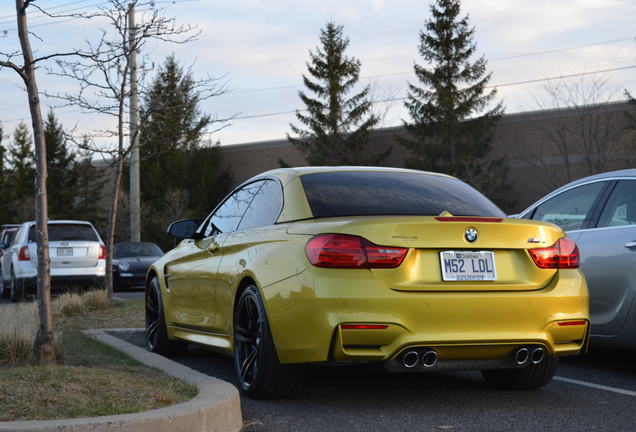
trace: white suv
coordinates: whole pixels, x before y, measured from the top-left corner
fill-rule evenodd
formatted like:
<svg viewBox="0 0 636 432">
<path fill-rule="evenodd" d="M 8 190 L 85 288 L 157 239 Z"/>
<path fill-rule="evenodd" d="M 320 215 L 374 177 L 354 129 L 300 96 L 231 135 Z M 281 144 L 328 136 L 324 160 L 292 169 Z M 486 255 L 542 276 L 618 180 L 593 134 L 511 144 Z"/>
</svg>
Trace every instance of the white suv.
<svg viewBox="0 0 636 432">
<path fill-rule="evenodd" d="M 86 221 L 66 220 L 57 220 L 48 222 L 52 287 L 75 285 L 79 284 L 84 285 L 103 286 L 105 274 L 105 249 L 104 244 L 99 235 L 91 223 Z M 2 270 L 0 290 L 2 297 L 10 296 L 13 301 L 19 301 L 25 298 L 26 294 L 34 292 L 36 287 L 37 267 L 37 250 L 35 230 L 35 222 L 26 222 L 20 225 L 13 241 L 2 257 Z"/>
</svg>

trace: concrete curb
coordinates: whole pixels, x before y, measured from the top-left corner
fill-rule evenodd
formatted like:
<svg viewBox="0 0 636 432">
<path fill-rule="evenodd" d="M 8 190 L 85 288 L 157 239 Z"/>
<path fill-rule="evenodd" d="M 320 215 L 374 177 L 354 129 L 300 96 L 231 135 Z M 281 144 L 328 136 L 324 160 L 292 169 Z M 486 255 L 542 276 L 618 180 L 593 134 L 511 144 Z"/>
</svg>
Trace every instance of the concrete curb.
<svg viewBox="0 0 636 432">
<path fill-rule="evenodd" d="M 164 408 L 137 413 L 98 417 L 57 420 L 4 422 L 0 423 L 0 431 L 33 432 L 81 432 L 85 431 L 98 432 L 203 432 L 214 431 L 218 432 L 239 431 L 242 427 L 242 419 L 238 389 L 229 383 L 201 373 L 161 356 L 129 343 L 110 334 L 118 332 L 136 332 L 140 329 L 101 329 L 82 332 L 92 338 L 125 353 L 136 360 L 146 365 L 160 370 L 169 375 L 183 380 L 198 387 L 200 393 L 191 400 Z"/>
</svg>

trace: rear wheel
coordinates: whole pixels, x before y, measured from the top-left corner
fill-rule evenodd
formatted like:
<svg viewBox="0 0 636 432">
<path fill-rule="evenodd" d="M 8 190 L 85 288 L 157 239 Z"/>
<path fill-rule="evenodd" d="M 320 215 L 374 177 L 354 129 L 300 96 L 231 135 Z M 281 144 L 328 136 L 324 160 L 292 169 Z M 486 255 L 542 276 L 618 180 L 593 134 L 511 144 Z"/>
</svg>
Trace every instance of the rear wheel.
<svg viewBox="0 0 636 432">
<path fill-rule="evenodd" d="M 550 382 L 554 375 L 558 366 L 558 357 L 546 356 L 540 363 L 532 364 L 522 368 L 513 369 L 491 370 L 483 370 L 482 374 L 487 383 L 497 388 L 507 390 L 528 390 L 540 388 Z"/>
<path fill-rule="evenodd" d="M 0 298 L 9 298 L 10 293 L 10 289 L 9 284 L 4 281 L 4 275 L 2 274 L 1 267 L 0 268 Z"/>
<path fill-rule="evenodd" d="M 261 298 L 256 285 L 249 285 L 240 295 L 235 312 L 234 323 L 234 364 L 238 383 L 243 392 L 249 397 L 258 398 L 290 397 L 301 388 L 304 369 L 302 365 L 282 365 L 278 360 L 273 340 Z"/>
<path fill-rule="evenodd" d="M 24 281 L 18 281 L 15 276 L 15 275 L 12 269 L 9 286 L 10 296 L 12 302 L 19 302 L 24 300 Z"/>
<path fill-rule="evenodd" d="M 151 279 L 146 288 L 145 305 L 146 331 L 146 344 L 148 350 L 168 357 L 177 355 L 183 353 L 187 350 L 187 343 L 181 341 L 169 340 L 167 333 L 167 328 L 164 314 L 160 286 L 156 276 Z"/>
</svg>

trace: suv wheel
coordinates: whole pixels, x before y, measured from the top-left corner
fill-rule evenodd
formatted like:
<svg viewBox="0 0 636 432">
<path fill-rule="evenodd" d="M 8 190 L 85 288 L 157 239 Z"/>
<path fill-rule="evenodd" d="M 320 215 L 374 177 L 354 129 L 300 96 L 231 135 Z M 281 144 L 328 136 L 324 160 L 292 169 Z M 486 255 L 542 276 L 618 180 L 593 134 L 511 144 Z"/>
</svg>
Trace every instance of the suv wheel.
<svg viewBox="0 0 636 432">
<path fill-rule="evenodd" d="M 19 302 L 24 300 L 24 281 L 18 281 L 15 276 L 15 275 L 12 269 L 11 276 L 9 285 L 10 287 L 10 297 L 12 302 Z"/>
</svg>

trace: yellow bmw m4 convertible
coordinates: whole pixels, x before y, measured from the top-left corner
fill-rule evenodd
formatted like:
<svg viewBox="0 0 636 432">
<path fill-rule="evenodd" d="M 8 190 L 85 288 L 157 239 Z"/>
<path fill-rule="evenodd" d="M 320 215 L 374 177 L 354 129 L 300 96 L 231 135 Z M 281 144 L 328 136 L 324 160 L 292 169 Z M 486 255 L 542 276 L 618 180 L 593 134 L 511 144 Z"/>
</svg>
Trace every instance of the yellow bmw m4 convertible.
<svg viewBox="0 0 636 432">
<path fill-rule="evenodd" d="M 445 370 L 479 370 L 487 382 L 499 388 L 528 389 L 541 387 L 552 379 L 560 356 L 578 354 L 586 351 L 589 332 L 588 295 L 584 277 L 579 270 L 579 250 L 560 228 L 550 223 L 506 218 L 499 208 L 473 188 L 455 178 L 446 175 L 403 169 L 352 167 L 314 167 L 271 170 L 244 182 L 225 198 L 205 220 L 183 220 L 170 225 L 169 234 L 184 240 L 150 267 L 147 278 L 146 303 L 147 349 L 166 355 L 176 355 L 191 343 L 202 344 L 233 356 L 239 386 L 249 397 L 274 397 L 292 394 L 300 386 L 305 362 L 381 362 L 391 372 L 421 372 Z"/>
</svg>

